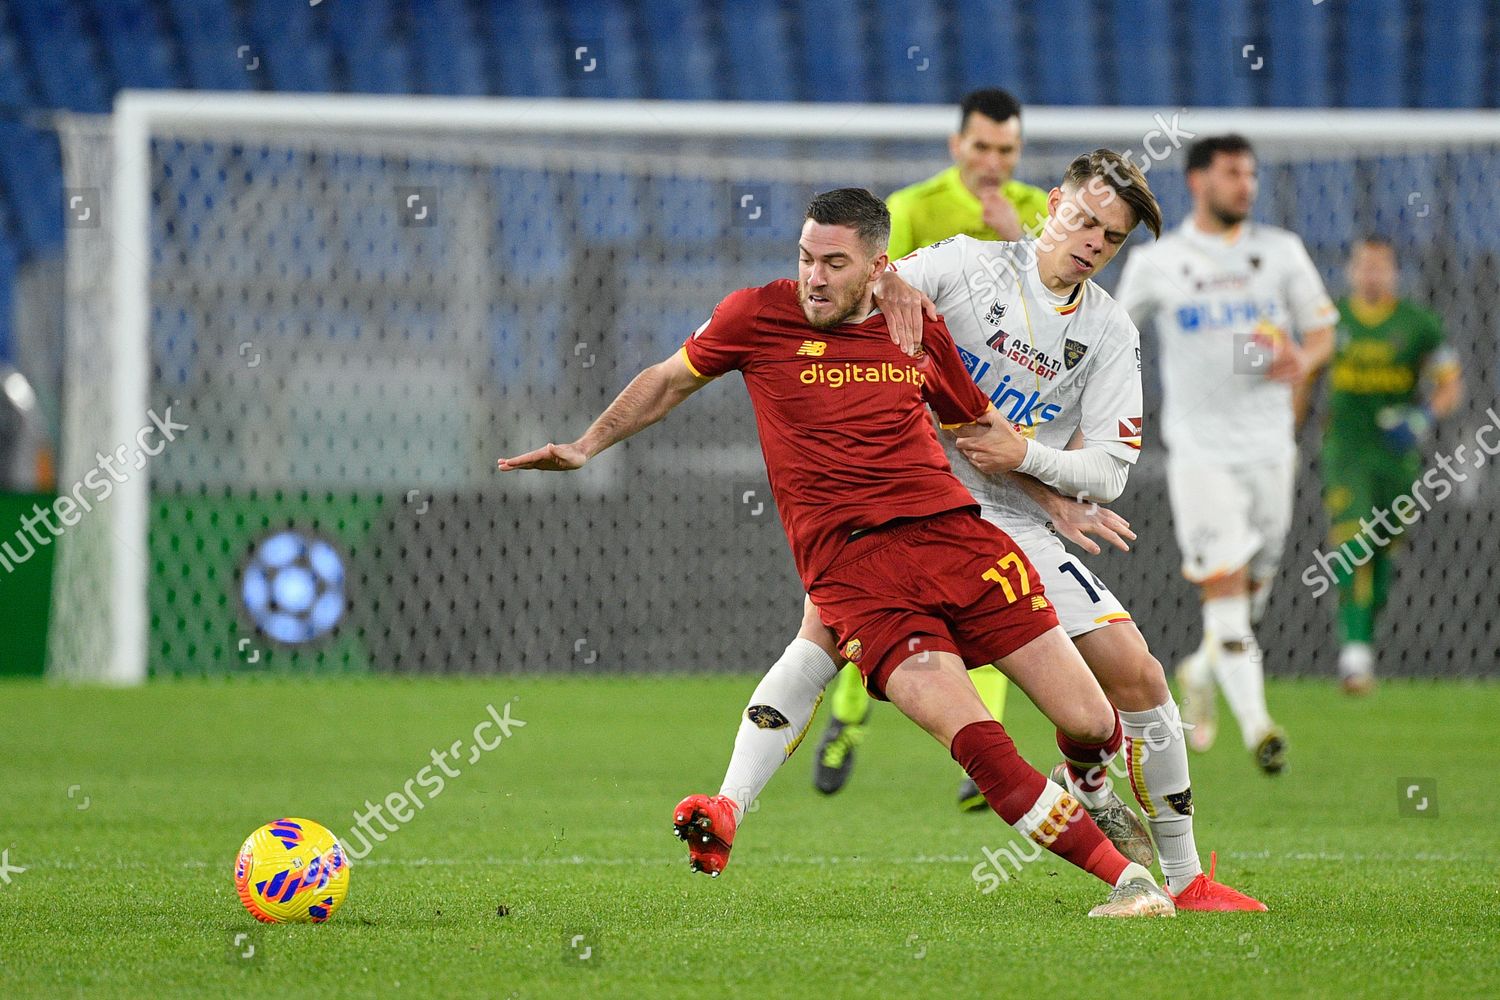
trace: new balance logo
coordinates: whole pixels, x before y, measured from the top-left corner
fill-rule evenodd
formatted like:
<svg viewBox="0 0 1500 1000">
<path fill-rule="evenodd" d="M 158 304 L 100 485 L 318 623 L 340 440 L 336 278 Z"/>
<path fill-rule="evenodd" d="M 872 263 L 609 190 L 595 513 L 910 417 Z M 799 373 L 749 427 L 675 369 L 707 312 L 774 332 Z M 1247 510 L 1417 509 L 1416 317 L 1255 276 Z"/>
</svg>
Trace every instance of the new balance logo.
<svg viewBox="0 0 1500 1000">
<path fill-rule="evenodd" d="M 1033 595 L 1031 603 L 1031 609 L 1033 612 L 1046 610 L 1048 606 L 1048 602 L 1045 597 L 1038 595 Z"/>
<path fill-rule="evenodd" d="M 817 357 L 822 357 L 825 353 L 827 345 L 826 342 L 811 340 L 805 340 L 796 352 L 796 356 Z"/>
</svg>

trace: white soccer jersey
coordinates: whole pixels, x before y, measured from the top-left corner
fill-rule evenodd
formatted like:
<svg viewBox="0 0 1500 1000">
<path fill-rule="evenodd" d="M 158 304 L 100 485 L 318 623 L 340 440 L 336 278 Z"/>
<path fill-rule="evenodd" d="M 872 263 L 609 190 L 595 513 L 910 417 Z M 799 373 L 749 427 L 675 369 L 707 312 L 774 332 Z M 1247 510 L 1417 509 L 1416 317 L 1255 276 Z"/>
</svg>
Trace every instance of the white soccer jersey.
<svg viewBox="0 0 1500 1000">
<path fill-rule="evenodd" d="M 1041 283 L 1033 243 L 984 241 L 957 235 L 917 251 L 892 264 L 901 277 L 933 299 L 946 322 L 971 377 L 1004 416 L 1040 443 L 1063 450 L 1080 428 L 1086 446 L 1099 446 L 1133 464 L 1139 456 L 1142 428 L 1139 335 L 1124 310 L 1091 280 L 1076 287 L 1068 299 L 1056 295 Z M 987 517 L 1017 528 L 1046 523 L 1041 509 L 1005 476 L 991 478 L 977 471 L 945 437 L 944 444 L 956 475 L 981 503 Z"/>
<path fill-rule="evenodd" d="M 1172 459 L 1221 464 L 1280 461 L 1295 453 L 1291 386 L 1265 377 L 1265 338 L 1335 325 L 1339 315 L 1299 237 L 1283 229 L 1247 222 L 1233 240 L 1200 231 L 1190 219 L 1154 243 L 1130 252 L 1115 296 L 1136 321 L 1155 320 L 1164 396 L 1162 433 Z"/>
</svg>

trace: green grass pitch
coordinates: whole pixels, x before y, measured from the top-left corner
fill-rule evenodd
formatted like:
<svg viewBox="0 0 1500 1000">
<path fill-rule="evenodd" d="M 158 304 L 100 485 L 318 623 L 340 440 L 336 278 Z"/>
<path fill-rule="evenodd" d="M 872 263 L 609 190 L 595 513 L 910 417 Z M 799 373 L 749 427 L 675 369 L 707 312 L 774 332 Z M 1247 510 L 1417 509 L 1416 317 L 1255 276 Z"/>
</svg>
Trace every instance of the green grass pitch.
<svg viewBox="0 0 1500 1000">
<path fill-rule="evenodd" d="M 1100 922 L 1083 916 L 1104 894 L 1100 883 L 1046 856 L 986 896 L 970 871 L 1014 835 L 991 814 L 960 814 L 952 803 L 958 772 L 944 752 L 886 705 L 879 708 L 853 780 L 838 798 L 821 798 L 808 783 L 813 735 L 747 819 L 724 877 L 690 876 L 683 846 L 670 835 L 670 808 L 688 791 L 716 791 L 751 676 L 670 678 L 504 678 L 470 681 L 160 683 L 133 690 L 65 689 L 17 682 L 0 685 L 6 874 L 0 880 L 0 997 L 119 996 L 762 996 L 1495 996 L 1500 989 L 1500 804 L 1493 781 L 1500 685 L 1387 683 L 1370 700 L 1348 701 L 1324 683 L 1272 683 L 1271 704 L 1291 735 L 1290 771 L 1276 780 L 1258 775 L 1229 730 L 1213 753 L 1193 759 L 1199 847 L 1219 851 L 1219 877 L 1267 901 L 1270 914 L 1180 914 L 1175 920 Z M 427 763 L 512 698 L 512 718 L 526 722 L 491 752 L 459 763 L 460 775 L 353 869 L 350 899 L 327 926 L 258 926 L 233 894 L 231 866 L 240 841 L 258 824 L 286 814 L 316 818 L 344 836 L 355 810 L 400 788 Z M 1055 756 L 1042 718 L 1016 694 L 1008 721 L 1028 759 L 1045 769 Z"/>
</svg>

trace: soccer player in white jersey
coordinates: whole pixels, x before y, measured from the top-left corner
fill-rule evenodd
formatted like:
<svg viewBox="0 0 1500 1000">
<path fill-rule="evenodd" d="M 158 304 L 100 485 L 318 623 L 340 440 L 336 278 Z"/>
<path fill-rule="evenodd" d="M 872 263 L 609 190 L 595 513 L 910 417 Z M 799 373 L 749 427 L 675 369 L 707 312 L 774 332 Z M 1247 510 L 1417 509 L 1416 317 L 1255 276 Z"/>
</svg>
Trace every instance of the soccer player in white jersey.
<svg viewBox="0 0 1500 1000">
<path fill-rule="evenodd" d="M 1216 681 L 1237 721 L 1244 744 L 1264 773 L 1277 774 L 1285 765 L 1286 735 L 1272 720 L 1265 699 L 1261 655 L 1252 629 L 1264 613 L 1290 524 L 1296 469 L 1294 394 L 1331 356 L 1338 313 L 1300 239 L 1291 232 L 1249 221 L 1257 190 L 1256 158 L 1249 142 L 1238 135 L 1202 139 L 1188 149 L 1187 178 L 1194 210 L 1179 228 L 1129 255 L 1115 296 L 1137 321 L 1155 321 L 1164 397 L 1161 432 L 1167 446 L 1169 493 L 1184 575 L 1201 589 L 1204 641 L 1177 669 L 1194 750 L 1207 751 L 1216 736 Z"/>
<path fill-rule="evenodd" d="M 907 255 L 877 282 L 877 297 L 896 334 L 919 326 L 922 309 L 943 315 L 971 378 L 1013 424 L 945 442 L 954 471 L 980 502 L 982 516 L 1009 533 L 1034 565 L 1063 626 L 1121 716 L 1112 746 L 1123 744 L 1131 787 L 1149 820 L 1170 892 L 1181 910 L 1264 910 L 1264 905 L 1203 873 L 1193 837 L 1191 793 L 1182 723 L 1162 669 L 1119 600 L 1058 540 L 1053 527 L 1097 553 L 1084 532 L 1112 540 L 1132 536 L 1122 520 L 1091 503 L 1116 499 L 1142 444 L 1139 338 L 1127 314 L 1089 278 L 1108 264 L 1137 223 L 1159 233 L 1161 213 L 1139 169 L 1111 150 L 1099 150 L 1076 159 L 1048 198 L 1050 218 L 1039 240 L 1008 243 L 955 237 Z M 684 806 L 717 811 L 716 841 L 693 858 L 712 875 L 722 868 L 739 818 L 802 739 L 824 687 L 837 674 L 832 637 L 809 600 L 799 634 L 757 687 L 745 712 L 719 796 L 691 796 Z M 1080 745 L 1057 734 L 1064 758 L 1052 778 L 1071 790 L 1126 857 L 1150 865 L 1151 840 L 1112 788 L 1107 770 L 1114 756 L 1104 745 Z M 1067 449 L 1076 432 L 1083 446 Z"/>
</svg>

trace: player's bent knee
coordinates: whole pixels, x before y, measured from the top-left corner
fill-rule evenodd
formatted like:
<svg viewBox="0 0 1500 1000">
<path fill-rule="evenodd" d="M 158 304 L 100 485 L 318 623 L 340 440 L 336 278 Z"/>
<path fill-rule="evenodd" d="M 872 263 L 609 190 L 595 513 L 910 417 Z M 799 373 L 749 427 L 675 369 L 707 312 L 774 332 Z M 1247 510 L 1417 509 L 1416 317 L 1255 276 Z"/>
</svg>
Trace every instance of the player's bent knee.
<svg viewBox="0 0 1500 1000">
<path fill-rule="evenodd" d="M 1166 702 L 1171 695 L 1162 664 L 1150 652 L 1142 651 L 1129 657 L 1105 678 L 1101 677 L 1101 683 L 1110 702 L 1118 709 L 1124 711 L 1145 711 L 1156 707 Z"/>
</svg>

